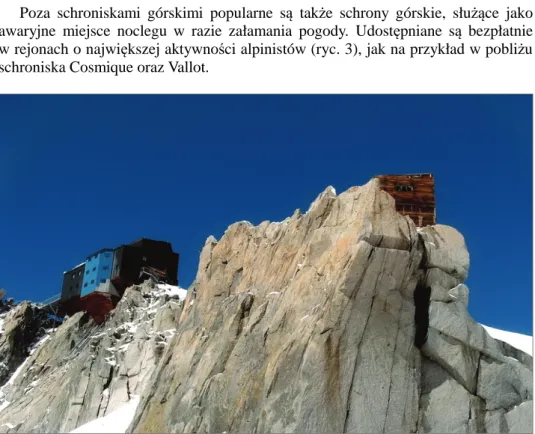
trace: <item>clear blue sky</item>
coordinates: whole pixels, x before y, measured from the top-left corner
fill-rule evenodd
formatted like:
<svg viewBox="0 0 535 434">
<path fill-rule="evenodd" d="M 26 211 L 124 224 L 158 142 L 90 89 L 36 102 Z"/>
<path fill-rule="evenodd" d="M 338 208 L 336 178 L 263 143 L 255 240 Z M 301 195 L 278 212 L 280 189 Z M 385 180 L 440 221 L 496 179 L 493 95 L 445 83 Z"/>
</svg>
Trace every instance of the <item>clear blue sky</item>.
<svg viewBox="0 0 535 434">
<path fill-rule="evenodd" d="M 376 174 L 430 172 L 435 174 L 438 222 L 456 227 L 464 234 L 471 256 L 469 310 L 476 320 L 497 328 L 532 334 L 532 96 L 133 96 L 0 96 L 0 101 L 0 284 L 14 298 L 38 301 L 60 291 L 62 272 L 83 261 L 93 251 L 146 237 L 171 241 L 181 255 L 180 282 L 185 288 L 194 280 L 200 251 L 208 235 L 219 238 L 230 223 L 245 219 L 257 224 L 264 220 L 281 221 L 297 208 L 305 209 L 328 184 L 340 191 L 365 183 Z"/>
</svg>

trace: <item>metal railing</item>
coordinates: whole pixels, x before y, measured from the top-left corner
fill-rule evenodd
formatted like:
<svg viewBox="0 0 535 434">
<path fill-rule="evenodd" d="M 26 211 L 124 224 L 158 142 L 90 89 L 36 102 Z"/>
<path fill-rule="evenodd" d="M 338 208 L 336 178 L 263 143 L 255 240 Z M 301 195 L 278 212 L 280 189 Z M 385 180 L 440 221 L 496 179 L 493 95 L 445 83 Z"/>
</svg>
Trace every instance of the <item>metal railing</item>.
<svg viewBox="0 0 535 434">
<path fill-rule="evenodd" d="M 48 306 L 55 303 L 55 302 L 59 301 L 61 297 L 61 293 L 60 293 L 52 296 L 41 302 L 37 303 L 38 304 L 43 306 L 44 307 Z"/>
</svg>

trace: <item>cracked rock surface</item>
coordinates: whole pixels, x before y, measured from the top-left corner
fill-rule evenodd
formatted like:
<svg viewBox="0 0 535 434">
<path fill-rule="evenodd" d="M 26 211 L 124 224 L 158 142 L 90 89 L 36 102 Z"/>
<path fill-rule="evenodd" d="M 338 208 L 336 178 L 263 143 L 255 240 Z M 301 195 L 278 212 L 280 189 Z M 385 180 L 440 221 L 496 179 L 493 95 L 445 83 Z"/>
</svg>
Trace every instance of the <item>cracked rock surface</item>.
<svg viewBox="0 0 535 434">
<path fill-rule="evenodd" d="M 123 405 L 133 395 L 139 395 L 159 360 L 163 349 L 175 331 L 175 322 L 181 310 L 181 302 L 172 299 L 148 284 L 129 288 L 108 321 L 97 326 L 88 315 L 81 312 L 71 317 L 34 351 L 26 361 L 22 370 L 13 381 L 2 388 L 4 402 L 10 403 L 0 413 L 0 432 L 67 432 L 91 420 L 109 413 Z"/>
<path fill-rule="evenodd" d="M 27 302 L 23 302 L 16 306 L 6 306 L 0 299 L 0 306 L 3 310 L 0 314 L 0 387 L 4 384 L 27 357 L 31 346 L 45 333 L 46 319 L 46 315 L 35 306 Z"/>
<path fill-rule="evenodd" d="M 532 432 L 532 357 L 490 337 L 467 313 L 469 290 L 463 283 L 469 271 L 469 256 L 461 233 L 443 224 L 417 229 L 412 220 L 396 213 L 393 199 L 373 180 L 361 187 L 354 187 L 339 195 L 330 187 L 321 193 L 304 215 L 298 211 L 281 223 L 264 222 L 257 226 L 243 221 L 230 226 L 219 241 L 209 236 L 202 251 L 197 276 L 184 303 L 158 296 L 150 285 L 130 288 L 109 320 L 98 328 L 81 313 L 73 317 L 33 354 L 7 394 L 8 407 L 0 414 L 0 430 L 9 425 L 14 432 L 65 432 L 121 406 L 133 394 L 142 396 L 129 432 Z M 424 311 L 415 312 L 415 289 L 428 288 Z M 424 341 L 420 348 L 414 345 L 417 327 Z M 33 381 L 41 382 L 40 388 L 30 387 Z"/>
<path fill-rule="evenodd" d="M 131 428 L 135 432 L 496 432 L 513 425 L 528 430 L 531 423 L 531 365 L 505 356 L 499 345 L 467 314 L 468 288 L 462 284 L 468 275 L 469 257 L 462 235 L 451 227 L 440 225 L 417 229 L 412 220 L 396 213 L 393 199 L 371 180 L 366 186 L 352 188 L 337 196 L 331 187 L 321 194 L 304 216 L 298 212 L 281 223 L 265 222 L 256 227 L 244 221 L 230 226 L 219 241 L 209 237 L 202 252 L 195 288 L 197 296 L 188 295 L 178 329 L 144 394 Z M 418 284 L 432 287 L 427 344 L 420 350 L 414 346 L 415 323 L 414 290 Z"/>
</svg>

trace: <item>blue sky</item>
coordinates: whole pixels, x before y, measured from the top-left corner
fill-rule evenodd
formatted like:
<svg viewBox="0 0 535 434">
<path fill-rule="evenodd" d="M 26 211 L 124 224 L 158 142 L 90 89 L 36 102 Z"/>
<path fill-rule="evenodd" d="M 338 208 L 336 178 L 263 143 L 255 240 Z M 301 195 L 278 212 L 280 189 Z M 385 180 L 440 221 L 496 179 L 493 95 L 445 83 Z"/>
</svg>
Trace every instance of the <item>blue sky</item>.
<svg viewBox="0 0 535 434">
<path fill-rule="evenodd" d="M 494 327 L 532 334 L 532 96 L 372 96 L 347 95 L 319 96 L 174 96 L 98 95 L 38 96 L 2 95 L 0 99 L 0 285 L 14 298 L 38 301 L 60 291 L 63 271 L 76 265 L 94 251 L 146 237 L 171 241 L 181 255 L 180 286 L 189 286 L 195 276 L 199 254 L 207 235 L 220 237 L 229 224 L 244 219 L 256 224 L 264 220 L 281 221 L 297 208 L 304 209 L 329 184 L 340 192 L 354 185 L 362 185 L 376 174 L 431 172 L 435 174 L 438 222 L 456 227 L 465 237 L 471 256 L 469 311 L 477 321 Z"/>
</svg>

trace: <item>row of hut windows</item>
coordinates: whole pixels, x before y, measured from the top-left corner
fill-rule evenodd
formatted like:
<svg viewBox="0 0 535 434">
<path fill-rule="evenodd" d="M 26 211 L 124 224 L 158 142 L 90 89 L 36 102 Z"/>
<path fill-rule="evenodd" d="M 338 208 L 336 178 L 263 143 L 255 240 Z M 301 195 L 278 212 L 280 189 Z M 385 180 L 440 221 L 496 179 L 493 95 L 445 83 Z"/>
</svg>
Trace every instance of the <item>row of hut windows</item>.
<svg viewBox="0 0 535 434">
<path fill-rule="evenodd" d="M 413 186 L 409 184 L 404 184 L 406 185 L 397 185 L 395 186 L 395 190 L 399 192 L 410 192 L 414 191 L 414 187 Z"/>
</svg>

